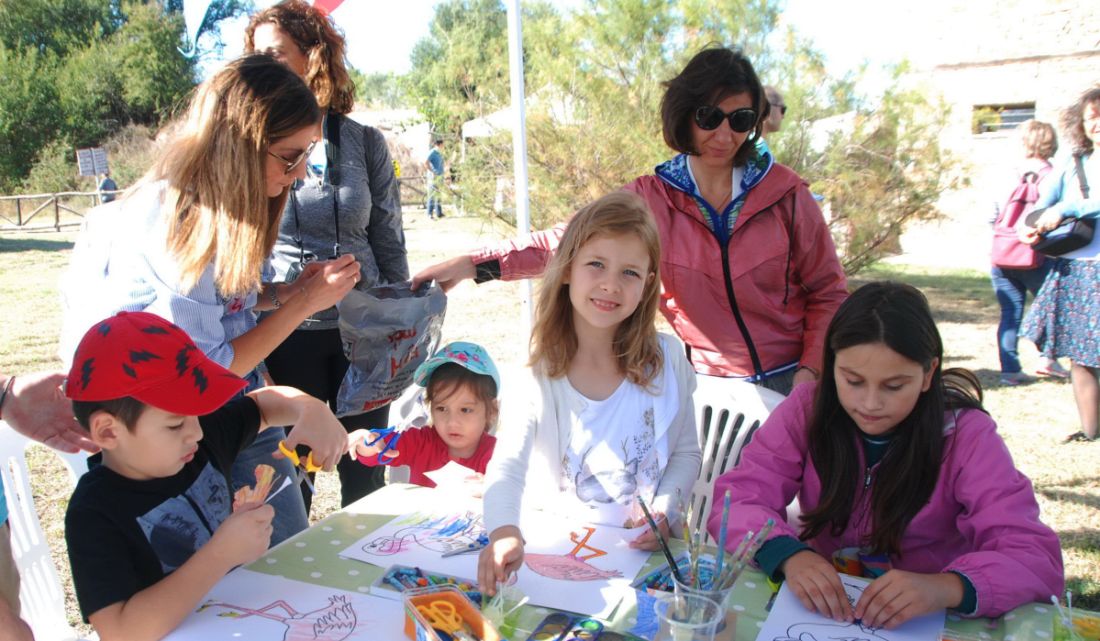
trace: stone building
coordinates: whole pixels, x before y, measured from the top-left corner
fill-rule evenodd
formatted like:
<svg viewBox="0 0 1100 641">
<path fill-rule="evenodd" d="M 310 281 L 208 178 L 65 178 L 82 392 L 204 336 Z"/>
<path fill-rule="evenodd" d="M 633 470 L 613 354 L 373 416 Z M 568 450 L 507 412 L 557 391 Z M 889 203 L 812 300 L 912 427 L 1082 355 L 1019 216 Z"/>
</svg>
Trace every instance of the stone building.
<svg viewBox="0 0 1100 641">
<path fill-rule="evenodd" d="M 961 155 L 969 164 L 970 188 L 944 195 L 939 204 L 948 217 L 943 220 L 914 226 L 901 238 L 904 251 L 918 261 L 941 262 L 948 256 L 953 264 L 984 269 L 988 267 L 988 242 L 977 243 L 974 239 L 989 239 L 988 223 L 996 200 L 1007 197 L 1014 165 L 1022 155 L 1014 127 L 1030 117 L 1058 125 L 1060 114 L 1086 88 L 1100 84 L 1100 2 L 1053 0 L 989 0 L 981 2 L 949 2 L 949 9 L 928 18 L 927 49 L 922 53 L 918 79 L 929 90 L 940 94 L 951 111 L 950 124 L 938 133 L 942 145 Z"/>
</svg>

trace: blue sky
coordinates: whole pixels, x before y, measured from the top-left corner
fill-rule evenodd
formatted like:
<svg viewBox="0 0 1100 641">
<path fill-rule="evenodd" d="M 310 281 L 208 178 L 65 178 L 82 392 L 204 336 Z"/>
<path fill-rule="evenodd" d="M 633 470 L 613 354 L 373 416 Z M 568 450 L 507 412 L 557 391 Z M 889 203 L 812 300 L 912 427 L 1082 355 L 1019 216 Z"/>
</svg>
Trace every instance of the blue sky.
<svg viewBox="0 0 1100 641">
<path fill-rule="evenodd" d="M 788 0 L 781 20 L 808 36 L 827 55 L 832 73 L 839 74 L 853 68 L 869 57 L 878 64 L 898 61 L 901 57 L 920 58 L 921 20 L 937 7 L 951 0 L 924 0 L 919 9 L 871 0 Z M 363 72 L 388 72 L 403 73 L 409 70 L 409 54 L 417 41 L 426 35 L 436 0 L 402 0 L 398 2 L 380 2 L 376 0 L 346 0 L 333 14 L 345 32 L 349 47 L 349 60 Z M 247 20 L 223 22 L 222 27 L 226 58 L 232 57 L 240 53 L 242 29 Z M 556 4 L 565 9 L 577 6 L 579 0 L 558 0 Z M 254 0 L 258 8 L 274 4 L 275 0 Z M 206 66 L 217 65 L 216 61 L 206 60 Z M 896 27 L 901 24 L 907 25 L 903 30 Z"/>
</svg>

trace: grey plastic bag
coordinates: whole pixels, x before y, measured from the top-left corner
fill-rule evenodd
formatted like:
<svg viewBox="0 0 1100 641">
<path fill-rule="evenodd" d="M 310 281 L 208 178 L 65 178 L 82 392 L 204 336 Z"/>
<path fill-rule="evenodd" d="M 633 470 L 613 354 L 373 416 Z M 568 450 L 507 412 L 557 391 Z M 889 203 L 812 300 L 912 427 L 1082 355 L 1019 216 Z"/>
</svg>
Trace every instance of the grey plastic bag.
<svg viewBox="0 0 1100 641">
<path fill-rule="evenodd" d="M 338 305 L 339 325 L 344 352 L 350 363 L 337 396 L 337 416 L 346 416 L 360 414 L 388 403 L 399 396 L 412 382 L 415 370 L 439 345 L 446 308 L 446 296 L 436 283 L 422 285 L 416 292 L 409 289 L 409 282 L 395 284 L 379 285 L 365 291 L 353 289 Z"/>
</svg>

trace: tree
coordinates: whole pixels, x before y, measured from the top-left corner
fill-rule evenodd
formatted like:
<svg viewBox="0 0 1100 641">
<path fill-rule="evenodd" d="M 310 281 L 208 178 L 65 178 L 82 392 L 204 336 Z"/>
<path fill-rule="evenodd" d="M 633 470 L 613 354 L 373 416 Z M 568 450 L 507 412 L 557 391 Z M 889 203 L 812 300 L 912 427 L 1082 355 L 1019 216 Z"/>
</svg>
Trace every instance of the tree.
<svg viewBox="0 0 1100 641">
<path fill-rule="evenodd" d="M 354 67 L 350 66 L 348 70 L 356 89 L 356 99 L 358 103 L 381 108 L 397 108 L 406 106 L 407 101 L 399 79 L 395 74 L 378 72 L 365 74 Z"/>
<path fill-rule="evenodd" d="M 500 0 L 446 0 L 438 5 L 427 36 L 416 44 L 411 54 L 411 72 L 405 76 L 405 87 L 415 108 L 430 121 L 435 131 L 458 133 L 461 123 L 507 104 L 509 94 L 507 56 L 506 13 Z"/>
<path fill-rule="evenodd" d="M 9 192 L 30 169 L 39 151 L 55 134 L 62 125 L 57 94 L 53 80 L 56 70 L 53 56 L 30 47 L 12 50 L 0 43 L 0 77 L 5 78 L 3 89 L 0 93 L 0 188 Z"/>
<path fill-rule="evenodd" d="M 0 189 L 9 190 L 22 183 L 39 157 L 47 165 L 33 175 L 27 186 L 55 184 L 59 163 L 72 162 L 72 147 L 96 146 L 129 123 L 158 124 L 188 94 L 195 82 L 193 61 L 179 52 L 183 30 L 182 17 L 177 13 L 166 13 L 160 3 L 137 0 L 22 0 L 0 3 L 0 76 L 5 79 L 4 91 L 0 93 Z M 237 6 L 237 0 L 222 0 L 214 4 L 222 9 Z"/>
<path fill-rule="evenodd" d="M 182 41 L 183 27 L 182 15 L 175 13 L 165 14 L 156 3 L 144 4 L 136 2 L 127 5 L 127 22 L 113 38 L 118 54 L 118 71 L 131 121 L 150 125 L 169 115 L 195 84 L 193 60 L 183 56 L 178 47 Z"/>
<path fill-rule="evenodd" d="M 765 83 L 779 87 L 789 108 L 783 131 L 767 140 L 777 158 L 797 170 L 825 200 L 825 208 L 846 269 L 854 273 L 887 253 L 906 221 L 938 215 L 934 205 L 941 193 L 957 184 L 958 160 L 942 150 L 928 131 L 941 111 L 918 91 L 903 89 L 904 69 L 899 69 L 893 86 L 871 103 L 859 95 L 861 71 L 837 79 L 826 72 L 821 54 L 795 32 L 775 33 L 781 4 L 778 0 L 588 0 L 575 15 L 563 17 L 545 5 L 524 5 L 524 55 L 527 90 L 528 153 L 532 225 L 540 228 L 566 218 L 584 203 L 646 173 L 671 154 L 661 135 L 659 113 L 662 81 L 673 76 L 693 54 L 712 42 L 742 47 Z M 432 39 L 421 43 L 411 74 L 443 78 L 472 78 L 448 93 L 426 81 L 410 82 L 410 94 L 433 123 L 454 123 L 490 104 L 498 108 L 508 104 L 498 71 L 507 65 L 502 53 L 484 43 L 497 41 L 486 27 L 503 14 L 483 2 L 481 39 L 455 42 L 454 33 L 469 35 L 464 29 L 441 30 L 444 25 L 465 25 L 448 14 L 437 13 Z M 511 144 L 507 132 L 468 148 L 461 187 L 467 207 L 475 211 L 491 211 L 511 177 Z M 815 152 L 811 144 L 814 122 L 844 113 L 852 125 Z M 485 67 L 468 74 L 464 72 L 473 54 L 485 58 Z M 461 2 L 454 0 L 443 5 L 450 12 Z M 479 44 L 472 52 L 466 42 Z"/>
</svg>

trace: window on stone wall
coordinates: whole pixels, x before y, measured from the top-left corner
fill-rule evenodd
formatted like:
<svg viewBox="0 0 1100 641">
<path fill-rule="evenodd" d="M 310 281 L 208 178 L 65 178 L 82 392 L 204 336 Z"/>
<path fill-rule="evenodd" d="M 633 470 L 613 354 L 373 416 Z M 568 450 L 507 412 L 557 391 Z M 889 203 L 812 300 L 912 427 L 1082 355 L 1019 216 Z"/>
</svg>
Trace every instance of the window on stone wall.
<svg viewBox="0 0 1100 641">
<path fill-rule="evenodd" d="M 1035 116 L 1035 102 L 1028 103 L 975 105 L 972 111 L 972 134 L 982 134 L 1011 130 Z"/>
</svg>

